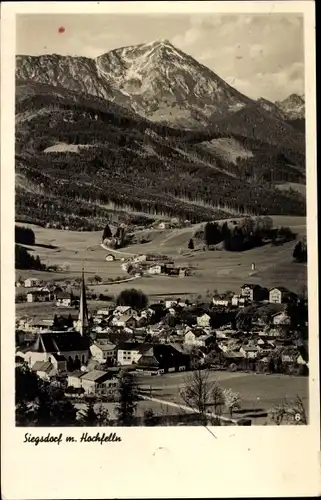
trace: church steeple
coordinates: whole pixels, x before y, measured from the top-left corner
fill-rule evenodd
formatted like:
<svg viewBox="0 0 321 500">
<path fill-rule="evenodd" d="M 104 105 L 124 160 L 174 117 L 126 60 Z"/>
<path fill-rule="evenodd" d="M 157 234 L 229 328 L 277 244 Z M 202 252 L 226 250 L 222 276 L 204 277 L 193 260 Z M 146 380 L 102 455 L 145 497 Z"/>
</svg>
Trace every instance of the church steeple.
<svg viewBox="0 0 321 500">
<path fill-rule="evenodd" d="M 87 333 L 89 325 L 89 318 L 86 297 L 85 281 L 84 276 L 84 269 L 82 269 L 82 278 L 80 294 L 79 313 L 78 319 L 79 329 L 80 334 L 83 336 Z"/>
</svg>

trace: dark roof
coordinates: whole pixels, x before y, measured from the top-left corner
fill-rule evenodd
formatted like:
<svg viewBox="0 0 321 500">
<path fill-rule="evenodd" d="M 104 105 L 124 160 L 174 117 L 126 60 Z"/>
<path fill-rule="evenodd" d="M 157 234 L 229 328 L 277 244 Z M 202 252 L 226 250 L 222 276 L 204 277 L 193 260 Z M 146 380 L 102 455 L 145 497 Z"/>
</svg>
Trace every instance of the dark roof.
<svg viewBox="0 0 321 500">
<path fill-rule="evenodd" d="M 86 373 L 86 372 L 79 370 L 75 370 L 77 371 L 74 371 L 67 376 L 72 377 L 76 377 L 78 378 Z"/>
<path fill-rule="evenodd" d="M 61 291 L 62 292 L 58 292 L 56 295 L 58 299 L 62 299 L 67 298 L 72 299 L 73 297 L 74 296 L 70 293 Z"/>
<path fill-rule="evenodd" d="M 36 361 L 32 367 L 32 371 L 36 371 L 48 372 L 54 368 L 51 362 L 49 361 Z"/>
<path fill-rule="evenodd" d="M 52 355 L 56 361 L 66 361 L 66 358 L 64 356 L 56 354 L 57 353 L 52 353 Z"/>
<path fill-rule="evenodd" d="M 147 346 L 152 346 L 152 344 L 143 344 L 135 342 L 121 342 L 117 347 L 118 350 L 127 350 L 125 351 L 131 350 L 135 350 L 140 351 L 142 348 L 142 346 L 146 347 Z"/>
<path fill-rule="evenodd" d="M 275 289 L 281 291 L 281 292 L 293 295 L 295 295 L 295 293 L 290 291 L 290 290 L 283 286 L 276 286 L 272 288 L 271 287 L 270 291 L 275 290 Z"/>
<path fill-rule="evenodd" d="M 241 289 L 245 288 L 249 288 L 253 289 L 257 288 L 261 288 L 261 286 L 257 284 L 244 284 L 241 288 Z"/>
<path fill-rule="evenodd" d="M 113 377 L 113 373 L 94 369 L 94 370 L 91 371 L 83 374 L 82 379 L 95 382 L 97 383 L 101 383 Z"/>
<path fill-rule="evenodd" d="M 45 352 L 52 353 L 74 351 L 85 351 L 89 349 L 89 339 L 83 336 L 78 332 L 49 332 L 47 333 L 39 333 L 35 342 L 31 350 L 35 352 Z"/>
<path fill-rule="evenodd" d="M 186 365 L 189 361 L 189 356 L 183 353 L 176 349 L 173 345 L 165 344 L 156 344 L 146 345 L 145 343 L 145 349 L 142 356 L 138 362 L 139 365 L 149 366 L 147 365 L 157 366 L 161 368 L 166 368 L 173 367 L 181 365 Z M 151 351 L 150 354 L 147 354 L 147 349 Z"/>
</svg>

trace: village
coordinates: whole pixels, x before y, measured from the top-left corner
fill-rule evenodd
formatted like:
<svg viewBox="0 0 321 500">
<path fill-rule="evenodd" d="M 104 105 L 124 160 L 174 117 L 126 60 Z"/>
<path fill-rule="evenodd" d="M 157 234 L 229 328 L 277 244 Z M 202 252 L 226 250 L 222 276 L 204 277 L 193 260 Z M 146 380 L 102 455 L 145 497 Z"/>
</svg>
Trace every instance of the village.
<svg viewBox="0 0 321 500">
<path fill-rule="evenodd" d="M 119 297 L 121 305 L 113 304 L 88 314 L 85 279 L 83 272 L 78 296 L 54 286 L 49 286 L 33 278 L 26 279 L 22 285 L 31 291 L 27 293 L 27 301 L 55 301 L 62 314 L 40 320 L 30 320 L 25 317 L 16 320 L 16 366 L 25 364 L 42 379 L 60 385 L 71 399 L 89 396 L 101 401 L 111 401 L 115 399 L 121 370 L 126 370 L 151 379 L 165 374 L 203 369 L 234 372 L 241 371 L 267 374 L 272 373 L 299 375 L 308 375 L 307 336 L 307 301 L 283 287 L 276 287 L 269 290 L 254 284 L 244 284 L 237 293 L 213 296 L 211 301 L 198 303 L 178 298 L 147 304 L 143 308 L 140 301 L 142 293 L 134 289 L 125 290 Z M 72 306 L 76 314 L 62 312 Z"/>
</svg>

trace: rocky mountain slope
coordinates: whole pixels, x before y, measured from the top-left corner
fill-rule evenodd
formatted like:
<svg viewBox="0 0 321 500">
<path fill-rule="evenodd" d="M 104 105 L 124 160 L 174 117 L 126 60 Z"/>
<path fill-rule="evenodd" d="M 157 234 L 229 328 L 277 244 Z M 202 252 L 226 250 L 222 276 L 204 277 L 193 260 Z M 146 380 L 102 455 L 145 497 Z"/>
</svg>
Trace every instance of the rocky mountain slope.
<svg viewBox="0 0 321 500">
<path fill-rule="evenodd" d="M 305 119 L 305 100 L 304 96 L 300 96 L 296 94 L 292 94 L 282 101 L 276 102 L 276 106 L 281 110 L 288 119 L 293 120 L 301 119 Z"/>
<path fill-rule="evenodd" d="M 53 55 L 36 56 L 16 56 L 16 79 L 26 80 L 53 85 L 107 99 L 124 106 L 153 121 L 164 122 L 177 126 L 188 128 L 197 128 L 208 125 L 216 117 L 225 116 L 240 109 L 253 101 L 229 85 L 211 70 L 183 52 L 177 49 L 169 41 L 164 40 L 140 45 L 115 49 L 93 60 L 88 58 Z"/>
</svg>

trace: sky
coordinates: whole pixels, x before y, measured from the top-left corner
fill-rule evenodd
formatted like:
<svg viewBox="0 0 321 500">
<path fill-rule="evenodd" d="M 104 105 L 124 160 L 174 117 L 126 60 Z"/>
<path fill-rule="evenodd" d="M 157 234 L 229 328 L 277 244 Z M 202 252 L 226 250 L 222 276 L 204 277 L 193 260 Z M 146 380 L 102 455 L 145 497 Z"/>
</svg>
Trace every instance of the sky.
<svg viewBox="0 0 321 500">
<path fill-rule="evenodd" d="M 304 64 L 303 15 L 287 13 L 285 14 L 208 14 L 204 15 L 176 14 L 144 14 L 128 15 L 110 14 L 90 15 L 79 14 L 17 15 L 16 53 L 28 55 L 54 54 L 89 57 L 93 58 L 116 48 L 164 39 L 168 40 L 175 46 L 201 62 L 238 90 L 251 98 L 263 97 L 272 101 L 281 100 L 293 93 L 304 94 Z M 60 27 L 64 28 L 64 32 L 59 32 Z"/>
</svg>

